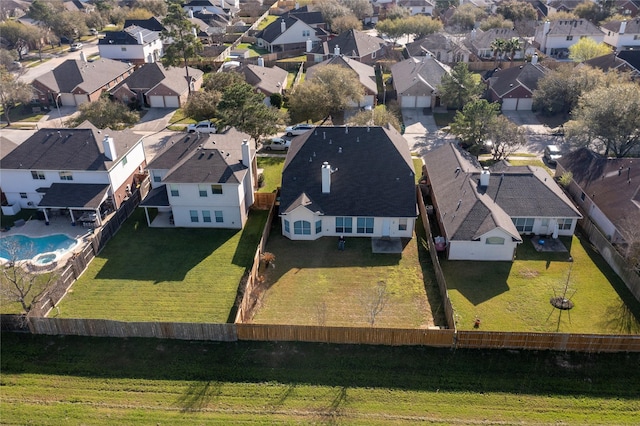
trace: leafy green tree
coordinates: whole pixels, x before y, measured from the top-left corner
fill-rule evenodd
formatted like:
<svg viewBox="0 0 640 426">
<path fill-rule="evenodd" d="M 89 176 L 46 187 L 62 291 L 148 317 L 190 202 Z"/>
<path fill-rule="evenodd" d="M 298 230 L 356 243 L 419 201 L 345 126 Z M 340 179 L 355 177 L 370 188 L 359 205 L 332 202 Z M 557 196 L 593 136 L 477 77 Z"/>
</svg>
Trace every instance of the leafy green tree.
<svg viewBox="0 0 640 426">
<path fill-rule="evenodd" d="M 467 147 L 472 154 L 477 155 L 484 146 L 489 137 L 494 121 L 498 114 L 500 107 L 498 103 L 490 103 L 484 99 L 472 101 L 466 104 L 462 110 L 457 112 L 450 126 L 452 133 Z"/>
<path fill-rule="evenodd" d="M 514 153 L 519 148 L 525 145 L 527 142 L 524 129 L 510 121 L 504 115 L 499 115 L 493 119 L 489 127 L 488 135 L 492 142 L 491 152 L 493 160 L 497 161 L 505 158 Z"/>
<path fill-rule="evenodd" d="M 533 6 L 529 3 L 515 0 L 509 0 L 509 1 L 500 3 L 496 9 L 496 13 L 501 14 L 504 18 L 514 22 L 519 21 L 529 21 L 537 19 L 537 13 Z"/>
<path fill-rule="evenodd" d="M 76 126 L 85 121 L 89 121 L 95 126 L 101 129 L 107 128 L 116 129 L 122 129 L 133 125 L 139 121 L 140 117 L 138 113 L 130 110 L 127 106 L 120 102 L 116 101 L 112 101 L 105 97 L 103 97 L 96 101 L 85 103 L 78 107 L 79 114 L 69 122 L 70 127 Z"/>
<path fill-rule="evenodd" d="M 65 37 L 71 40 L 73 40 L 88 32 L 88 28 L 85 19 L 85 14 L 81 12 L 73 12 L 65 11 L 63 12 L 54 14 L 51 18 L 49 24 L 54 33 L 60 38 Z"/>
<path fill-rule="evenodd" d="M 270 103 L 273 107 L 278 108 L 278 109 L 282 107 L 284 101 L 283 96 L 279 93 L 274 93 L 270 95 Z"/>
<path fill-rule="evenodd" d="M 580 67 L 576 68 L 573 64 L 565 64 L 551 71 L 538 81 L 538 85 L 536 89 L 533 93 L 533 109 L 549 116 L 559 114 L 569 114 L 575 107 L 581 94 L 594 88 L 599 85 L 604 78 L 604 74 L 601 70 L 588 67 Z"/>
<path fill-rule="evenodd" d="M 363 98 L 364 91 L 357 75 L 353 70 L 336 65 L 326 65 L 317 70 L 310 79 L 294 90 L 289 99 L 290 113 L 294 121 L 317 120 L 340 113 L 352 104 L 360 102 Z"/>
<path fill-rule="evenodd" d="M 12 65 L 12 63 L 18 59 L 18 56 L 16 52 L 12 50 L 11 51 L 3 48 L 0 48 L 0 67 L 4 67 L 6 69 L 10 69 Z"/>
<path fill-rule="evenodd" d="M 501 15 L 491 15 L 481 22 L 480 26 L 480 30 L 487 31 L 494 28 L 514 28 L 514 24 L 511 20 L 506 19 Z"/>
<path fill-rule="evenodd" d="M 162 22 L 165 29 L 161 33 L 161 38 L 169 43 L 165 50 L 162 59 L 163 66 L 169 67 L 183 65 L 185 69 L 185 74 L 187 81 L 191 80 L 189 73 L 189 60 L 195 58 L 202 49 L 202 45 L 195 33 L 195 25 L 190 22 L 186 13 L 182 8 L 182 4 L 181 0 L 169 0 L 167 14 Z M 191 95 L 191 84 L 188 84 L 189 95 Z"/>
<path fill-rule="evenodd" d="M 410 16 L 410 10 L 406 8 L 394 4 L 394 5 L 390 7 L 387 11 L 386 15 L 386 19 L 391 20 L 407 18 Z"/>
<path fill-rule="evenodd" d="M 331 28 L 333 24 L 334 19 L 338 17 L 352 14 L 351 10 L 345 5 L 340 3 L 336 0 L 320 0 L 313 3 L 313 11 L 320 11 L 326 24 Z"/>
<path fill-rule="evenodd" d="M 369 0 L 341 0 L 341 3 L 348 8 L 357 19 L 361 21 L 365 18 L 373 15 L 373 6 Z"/>
<path fill-rule="evenodd" d="M 403 35 L 407 34 L 407 28 L 405 24 L 405 19 L 397 18 L 399 19 L 386 19 L 377 23 L 376 28 L 379 34 L 385 34 L 393 41 L 394 45 Z"/>
<path fill-rule="evenodd" d="M 217 112 L 217 105 L 221 98 L 221 93 L 216 91 L 200 91 L 192 93 L 183 108 L 185 115 L 191 117 L 196 120 L 202 120 L 209 119 L 216 116 Z"/>
<path fill-rule="evenodd" d="M 34 32 L 30 30 L 27 26 L 19 22 L 8 20 L 0 25 L 0 33 L 10 49 L 15 50 L 20 60 L 22 60 L 23 50 L 33 45 L 35 41 L 34 36 Z"/>
<path fill-rule="evenodd" d="M 551 14 L 547 15 L 547 20 L 551 21 L 566 20 L 573 20 L 578 19 L 578 16 L 571 12 L 565 11 L 556 11 L 558 12 L 549 13 Z"/>
<path fill-rule="evenodd" d="M 350 14 L 337 17 L 333 20 L 332 27 L 332 31 L 339 34 L 345 31 L 351 30 L 353 29 L 358 30 L 362 30 L 362 22 L 354 15 Z"/>
<path fill-rule="evenodd" d="M 516 52 L 520 51 L 522 48 L 522 44 L 521 40 L 517 37 L 512 37 L 511 39 L 507 40 L 505 46 L 505 51 L 509 54 L 509 58 L 512 62 L 513 60 Z"/>
<path fill-rule="evenodd" d="M 622 79 L 617 82 L 605 85 L 600 85 L 580 95 L 578 106 L 573 112 L 574 119 L 565 125 L 569 139 L 577 132 L 582 132 L 582 139 L 603 143 L 604 156 L 612 155 L 619 157 L 624 157 L 633 149 L 640 145 L 640 87 L 636 83 Z"/>
<path fill-rule="evenodd" d="M 484 87 L 481 82 L 479 75 L 471 73 L 465 63 L 459 62 L 453 69 L 451 74 L 444 74 L 441 80 L 441 85 L 437 87 L 442 101 L 449 108 L 461 109 L 466 103 L 479 98 L 484 90 Z"/>
<path fill-rule="evenodd" d="M 474 27 L 476 22 L 479 22 L 486 18 L 487 14 L 484 10 L 470 3 L 465 3 L 456 9 L 450 20 L 450 24 L 455 26 L 463 30 L 472 30 Z"/>
<path fill-rule="evenodd" d="M 415 15 L 405 19 L 405 24 L 406 28 L 405 31 L 407 35 L 411 34 L 415 35 L 416 40 L 439 31 L 443 28 L 441 21 L 432 19 L 430 16 L 420 15 Z"/>
<path fill-rule="evenodd" d="M 277 108 L 269 107 L 263 103 L 264 96 L 254 92 L 253 87 L 245 82 L 232 84 L 225 90 L 218 105 L 218 115 L 223 122 L 227 125 L 236 127 L 239 130 L 247 133 L 253 137 L 257 144 L 261 136 L 265 136 L 276 132 L 283 122 L 283 116 Z"/>
<path fill-rule="evenodd" d="M 3 67 L 0 67 L 0 105 L 4 112 L 5 118 L 8 124 L 11 124 L 9 113 L 10 109 L 21 103 L 28 103 L 32 98 L 33 94 L 32 87 L 28 84 L 20 81 Z"/>
<path fill-rule="evenodd" d="M 33 20 L 42 22 L 48 24 L 54 14 L 61 12 L 65 10 L 62 1 L 54 1 L 34 0 L 31 4 L 29 8 L 28 14 Z"/>
<path fill-rule="evenodd" d="M 163 0 L 134 0 L 131 5 L 132 8 L 139 8 L 148 10 L 153 16 L 165 16 L 167 12 L 167 3 Z"/>
<path fill-rule="evenodd" d="M 221 93 L 227 88 L 237 83 L 244 83 L 246 82 L 243 74 L 236 72 L 230 71 L 232 72 L 214 72 L 205 74 L 203 80 L 202 89 L 209 91 L 217 91 Z"/>
<path fill-rule="evenodd" d="M 495 38 L 490 44 L 494 57 L 494 61 L 497 63 L 499 59 L 501 62 L 507 49 L 507 40 L 500 38 Z"/>
<path fill-rule="evenodd" d="M 612 52 L 611 48 L 603 42 L 599 43 L 590 37 L 586 37 L 581 39 L 576 43 L 569 47 L 569 58 L 576 62 L 582 62 L 597 57 L 606 55 Z"/>
<path fill-rule="evenodd" d="M 349 118 L 348 124 L 354 126 L 365 126 L 369 125 L 376 126 L 381 126 L 392 125 L 399 133 L 401 130 L 401 126 L 400 121 L 396 115 L 384 106 L 379 106 L 370 111 L 361 111 Z"/>
</svg>

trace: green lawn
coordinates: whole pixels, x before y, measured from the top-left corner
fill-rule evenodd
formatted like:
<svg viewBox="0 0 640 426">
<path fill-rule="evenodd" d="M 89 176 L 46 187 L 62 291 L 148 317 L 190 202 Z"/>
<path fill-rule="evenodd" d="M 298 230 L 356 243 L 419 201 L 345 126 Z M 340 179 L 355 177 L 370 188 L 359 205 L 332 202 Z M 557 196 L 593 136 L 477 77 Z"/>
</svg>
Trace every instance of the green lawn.
<svg viewBox="0 0 640 426">
<path fill-rule="evenodd" d="M 543 351 L 484 351 L 437 349 L 425 347 L 392 347 L 273 342 L 193 342 L 153 339 L 118 339 L 65 336 L 38 336 L 4 333 L 1 347 L 0 407 L 3 424 L 162 425 L 225 424 L 351 424 L 355 425 L 468 424 L 573 425 L 596 424 L 635 425 L 640 415 L 640 354 L 584 354 Z"/>
<path fill-rule="evenodd" d="M 372 254 L 370 238 L 347 238 L 346 249 L 340 252 L 337 247 L 337 238 L 327 237 L 312 241 L 292 241 L 282 236 L 278 222 L 271 232 L 266 250 L 276 255 L 275 266 L 262 271 L 265 280 L 263 298 L 252 322 L 264 323 L 347 326 L 369 326 L 369 305 L 375 294 L 378 283 L 385 282 L 388 295 L 387 303 L 374 324 L 379 327 L 424 328 L 434 325 L 432 306 L 437 309 L 440 305 L 439 298 L 432 300 L 427 298 L 427 293 L 436 297 L 435 282 L 430 276 L 423 277 L 418 250 L 423 250 L 420 237 L 404 241 L 405 246 L 402 254 Z"/>
<path fill-rule="evenodd" d="M 200 322 L 217 323 L 232 321 L 232 311 L 240 278 L 250 266 L 267 217 L 267 211 L 252 212 L 243 231 L 176 228 L 172 229 L 152 228 L 147 227 L 143 209 L 138 209 L 106 247 L 93 261 L 60 304 L 60 316 L 70 318 L 93 318 L 134 321 Z"/>
<path fill-rule="evenodd" d="M 272 23 L 276 21 L 279 17 L 276 15 L 268 15 L 265 19 L 261 21 L 257 28 L 257 30 L 262 30 Z"/>
<path fill-rule="evenodd" d="M 442 265 L 454 310 L 458 328 L 464 330 L 472 329 L 475 316 L 480 317 L 482 329 L 496 331 L 513 331 L 622 334 L 627 333 L 640 333 L 640 305 L 599 255 L 581 237 L 561 238 L 574 262 L 568 262 L 569 253 L 537 253 L 528 237 L 524 237 L 524 241 L 518 248 L 516 262 L 491 262 L 443 261 Z M 553 309 L 549 301 L 555 295 L 562 295 L 567 280 L 569 284 L 567 296 L 576 306 L 569 311 L 560 311 Z"/>
<path fill-rule="evenodd" d="M 260 188 L 258 192 L 268 192 L 266 193 L 274 192 L 277 188 L 281 186 L 282 172 L 285 160 L 285 156 L 278 157 L 257 157 L 257 164 L 258 168 L 263 169 L 263 173 L 265 180 L 264 186 Z"/>
<path fill-rule="evenodd" d="M 453 120 L 455 116 L 456 112 L 457 111 L 448 111 L 444 113 L 433 113 L 433 116 L 436 123 L 438 127 L 444 127 L 449 125 Z"/>
</svg>

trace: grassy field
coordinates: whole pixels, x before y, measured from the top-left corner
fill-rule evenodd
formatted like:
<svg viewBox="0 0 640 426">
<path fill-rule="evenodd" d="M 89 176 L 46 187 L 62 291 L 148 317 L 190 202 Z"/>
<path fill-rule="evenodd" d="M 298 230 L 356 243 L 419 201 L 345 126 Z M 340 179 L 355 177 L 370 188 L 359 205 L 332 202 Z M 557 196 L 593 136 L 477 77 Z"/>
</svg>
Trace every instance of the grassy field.
<svg viewBox="0 0 640 426">
<path fill-rule="evenodd" d="M 270 235 L 266 250 L 276 255 L 275 267 L 262 271 L 264 278 L 264 293 L 253 322 L 264 323 L 345 326 L 370 326 L 370 304 L 375 298 L 378 283 L 385 282 L 388 299 L 386 305 L 374 322 L 378 327 L 425 328 L 434 324 L 434 313 L 430 301 L 436 310 L 440 305 L 435 282 L 429 276 L 423 277 L 418 251 L 423 249 L 418 238 L 404 241 L 405 246 L 402 254 L 372 254 L 370 238 L 347 238 L 346 251 L 337 250 L 337 238 L 322 238 L 315 241 L 291 241 L 281 235 L 280 226 L 276 223 Z"/>
<path fill-rule="evenodd" d="M 143 210 L 139 208 L 101 253 L 96 257 L 60 304 L 60 316 L 68 318 L 96 318 L 129 321 L 160 321 L 221 323 L 232 320 L 232 309 L 241 277 L 250 266 L 267 216 L 267 212 L 252 212 L 244 230 L 182 229 L 147 228 Z"/>
<path fill-rule="evenodd" d="M 430 423 L 435 424 L 509 424 L 534 425 L 636 424 L 640 414 L 640 354 L 583 354 L 525 351 L 473 351 L 410 347 L 391 347 L 290 343 L 239 342 L 235 343 L 194 342 L 148 339 L 118 339 L 21 335 L 4 333 L 2 337 L 1 357 L 0 404 L 3 424 L 164 425 L 220 424 L 333 424 L 374 425 Z"/>
<path fill-rule="evenodd" d="M 518 248 L 516 262 L 464 262 L 464 268 L 459 261 L 443 261 L 442 265 L 459 329 L 471 329 L 476 316 L 481 319 L 482 329 L 496 331 L 513 331 L 622 334 L 629 333 L 640 333 L 640 306 L 617 276 L 583 238 L 570 238 L 562 237 L 562 241 L 569 250 L 573 261 L 568 261 L 569 253 L 537 253 L 528 237 Z M 576 306 L 569 311 L 561 312 L 553 309 L 548 300 L 555 295 L 561 295 L 568 280 L 567 296 Z"/>
<path fill-rule="evenodd" d="M 264 181 L 264 186 L 259 189 L 258 192 L 265 192 L 269 193 L 275 191 L 281 184 L 282 172 L 285 160 L 285 156 L 281 156 L 277 157 L 257 157 L 257 168 L 263 169 Z"/>
</svg>

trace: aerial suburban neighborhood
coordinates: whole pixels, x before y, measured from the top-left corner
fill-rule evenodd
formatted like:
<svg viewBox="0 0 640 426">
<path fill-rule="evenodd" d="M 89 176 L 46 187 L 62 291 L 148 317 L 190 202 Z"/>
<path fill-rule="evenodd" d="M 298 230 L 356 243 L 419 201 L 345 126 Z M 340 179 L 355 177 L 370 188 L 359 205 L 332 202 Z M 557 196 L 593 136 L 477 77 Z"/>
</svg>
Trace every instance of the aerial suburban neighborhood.
<svg viewBox="0 0 640 426">
<path fill-rule="evenodd" d="M 0 0 L 0 424 L 319 424 L 637 424 L 640 366 L 640 2 L 629 0 Z"/>
</svg>

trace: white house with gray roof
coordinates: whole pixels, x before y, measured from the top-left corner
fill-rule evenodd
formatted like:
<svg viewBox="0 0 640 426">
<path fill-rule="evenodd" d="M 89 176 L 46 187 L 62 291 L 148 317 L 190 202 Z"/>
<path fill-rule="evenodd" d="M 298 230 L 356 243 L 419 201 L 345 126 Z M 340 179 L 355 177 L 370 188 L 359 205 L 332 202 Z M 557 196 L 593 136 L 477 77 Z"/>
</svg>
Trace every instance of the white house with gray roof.
<svg viewBox="0 0 640 426">
<path fill-rule="evenodd" d="M 315 240 L 322 237 L 367 237 L 412 238 L 417 214 L 415 176 L 411 155 L 406 141 L 394 128 L 378 127 L 332 127 L 319 127 L 293 139 L 283 169 L 280 208 L 283 235 L 292 240 Z"/>
<path fill-rule="evenodd" d="M 523 235 L 566 236 L 573 235 L 577 221 L 582 217 L 578 210 L 550 176 L 543 168 L 531 166 L 512 166 L 500 162 L 492 168 L 482 168 L 475 157 L 453 144 L 445 144 L 425 154 L 426 175 L 430 198 L 441 234 L 446 239 L 448 260 L 510 261 L 514 258 L 517 245 L 523 242 Z"/>
<path fill-rule="evenodd" d="M 135 25 L 131 25 L 122 31 L 112 32 L 107 32 L 104 38 L 99 39 L 98 46 L 99 53 L 102 58 L 107 58 L 122 61 L 127 61 L 135 64 L 152 63 L 158 61 L 164 54 L 162 41 L 159 32 L 143 28 Z"/>
<path fill-rule="evenodd" d="M 257 186 L 257 171 L 255 151 L 249 142 L 249 135 L 231 128 L 223 133 L 213 134 L 176 134 L 167 141 L 166 148 L 155 157 L 148 166 L 153 188 L 140 205 L 145 209 L 149 226 L 156 226 L 241 229 L 247 221 L 249 210 L 254 202 L 254 191 Z M 152 222 L 149 213 L 149 209 L 157 209 L 158 214 Z"/>
<path fill-rule="evenodd" d="M 107 129 L 103 130 L 98 129 L 89 122 L 85 122 L 76 129 L 59 129 L 53 128 L 41 129 L 2 158 L 2 167 L 0 171 L 0 179 L 3 191 L 9 204 L 18 205 L 22 208 L 40 208 L 46 213 L 52 210 L 69 209 L 72 223 L 78 218 L 78 212 L 87 210 L 102 213 L 113 208 L 117 209 L 136 187 L 136 176 L 146 165 L 142 137 L 129 130 L 115 131 Z"/>
<path fill-rule="evenodd" d="M 615 51 L 628 50 L 635 50 L 640 49 L 640 16 L 632 19 L 611 21 L 605 24 L 601 27 L 605 33 L 604 38 L 604 42 L 613 47 Z"/>
<path fill-rule="evenodd" d="M 440 105 L 440 99 L 438 95 L 437 88 L 441 83 L 442 76 L 451 72 L 450 67 L 435 59 L 433 56 L 428 55 L 420 57 L 412 57 L 395 64 L 391 68 L 391 72 L 394 86 L 399 104 L 403 108 L 432 108 Z"/>
<path fill-rule="evenodd" d="M 535 32 L 534 41 L 543 53 L 558 59 L 568 59 L 569 48 L 578 42 L 582 38 L 588 37 L 599 43 L 603 42 L 605 34 L 601 29 L 585 19 L 573 19 L 569 20 L 563 19 L 552 21 L 547 21 L 537 27 Z"/>
</svg>

